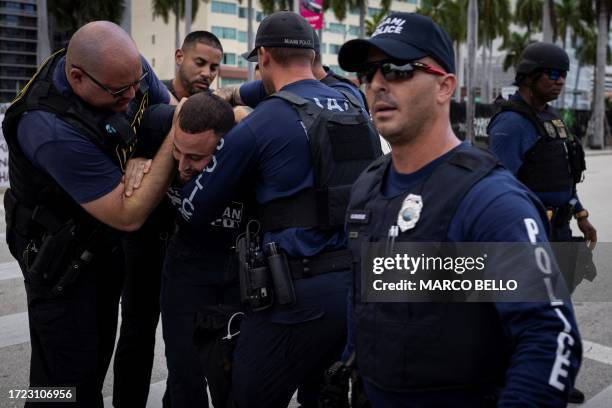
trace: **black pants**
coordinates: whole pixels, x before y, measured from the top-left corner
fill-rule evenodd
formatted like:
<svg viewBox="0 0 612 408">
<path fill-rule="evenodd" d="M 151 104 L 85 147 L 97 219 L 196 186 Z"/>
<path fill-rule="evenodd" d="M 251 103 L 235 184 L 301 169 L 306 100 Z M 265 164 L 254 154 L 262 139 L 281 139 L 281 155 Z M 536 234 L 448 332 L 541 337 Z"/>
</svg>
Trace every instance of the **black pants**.
<svg viewBox="0 0 612 408">
<path fill-rule="evenodd" d="M 161 308 L 166 360 L 168 371 L 167 385 L 163 407 L 168 408 L 175 408 L 208 407 L 206 374 L 203 369 L 197 349 L 194 343 L 194 322 L 196 313 L 204 306 L 224 304 L 239 305 L 239 288 L 236 281 L 223 282 L 223 271 L 211 271 L 199 265 L 207 266 L 206 261 L 192 258 L 187 258 L 181 253 L 170 250 L 166 259 L 165 270 L 162 280 Z M 200 274 L 219 275 L 218 283 L 203 284 L 192 280 L 184 279 L 180 272 L 184 272 L 188 269 L 199 270 Z"/>
<path fill-rule="evenodd" d="M 92 261 L 84 268 L 72 287 L 69 287 L 61 297 L 52 296 L 49 284 L 36 276 L 30 276 L 19 256 L 27 246 L 27 240 L 10 230 L 6 235 L 11 251 L 17 257 L 24 276 L 27 297 L 31 346 L 30 387 L 76 387 L 76 403 L 26 403 L 25 407 L 75 407 L 94 408 L 103 407 L 102 389 L 104 380 L 112 355 L 116 333 L 118 305 L 123 277 L 123 252 L 119 246 L 95 255 Z"/>
<path fill-rule="evenodd" d="M 119 408 L 145 408 L 148 396 L 153 363 L 156 332 L 160 311 L 159 301 L 161 272 L 164 260 L 167 238 L 172 227 L 173 215 L 163 202 L 139 231 L 124 235 L 123 244 L 125 259 L 125 278 L 121 299 L 121 327 L 114 362 L 113 406 Z"/>
</svg>

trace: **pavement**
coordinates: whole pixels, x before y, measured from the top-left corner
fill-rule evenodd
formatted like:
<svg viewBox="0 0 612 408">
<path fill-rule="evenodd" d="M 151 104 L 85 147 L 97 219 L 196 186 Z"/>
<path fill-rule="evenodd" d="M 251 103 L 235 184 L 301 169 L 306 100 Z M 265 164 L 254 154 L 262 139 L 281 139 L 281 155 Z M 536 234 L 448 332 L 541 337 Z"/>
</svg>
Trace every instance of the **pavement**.
<svg viewBox="0 0 612 408">
<path fill-rule="evenodd" d="M 0 408 L 21 407 L 24 403 L 8 399 L 8 390 L 27 387 L 30 350 L 27 320 L 27 310 L 21 273 L 9 252 L 4 241 L 4 209 L 0 207 L 0 387 Z M 577 380 L 577 387 L 585 392 L 588 401 L 581 407 L 592 408 L 612 408 L 612 294 L 608 294 L 607 302 L 575 302 L 575 311 L 583 339 L 584 355 L 582 367 Z M 587 170 L 585 182 L 578 186 L 580 199 L 591 214 L 591 221 L 597 229 L 600 243 L 598 248 L 605 248 L 612 243 L 612 156 L 612 150 L 587 151 Z M 154 365 L 149 398 L 147 408 L 160 408 L 167 375 L 164 357 L 164 348 L 160 325 L 157 331 Z M 105 407 L 111 407 L 113 373 L 110 369 L 104 385 Z M 297 407 L 295 399 L 290 406 Z M 589 285 L 598 285 L 597 281 Z"/>
</svg>

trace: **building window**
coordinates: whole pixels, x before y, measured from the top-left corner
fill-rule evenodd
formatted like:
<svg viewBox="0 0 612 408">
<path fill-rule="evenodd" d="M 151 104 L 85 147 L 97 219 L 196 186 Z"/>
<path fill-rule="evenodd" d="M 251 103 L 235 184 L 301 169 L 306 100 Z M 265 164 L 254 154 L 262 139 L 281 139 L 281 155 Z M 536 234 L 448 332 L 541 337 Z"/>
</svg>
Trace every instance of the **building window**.
<svg viewBox="0 0 612 408">
<path fill-rule="evenodd" d="M 265 17 L 266 16 L 262 13 L 264 12 L 258 11 L 256 14 L 256 20 L 257 22 L 261 22 Z"/>
<path fill-rule="evenodd" d="M 232 53 L 224 53 L 223 60 L 223 64 L 226 65 L 236 65 L 236 54 Z"/>
<path fill-rule="evenodd" d="M 211 30 L 213 34 L 219 38 L 227 39 L 231 39 L 235 40 L 237 37 L 237 30 L 233 28 L 214 26 L 212 26 Z"/>
<path fill-rule="evenodd" d="M 345 32 L 345 26 L 344 24 L 336 23 L 329 23 L 328 27 L 328 31 L 333 33 L 344 34 Z"/>
<path fill-rule="evenodd" d="M 247 8 L 245 7 L 239 7 L 238 12 L 239 18 L 247 18 Z"/>
<path fill-rule="evenodd" d="M 155 35 L 154 33 L 151 37 L 152 44 L 154 45 L 155 43 Z"/>
<path fill-rule="evenodd" d="M 329 54 L 336 55 L 338 54 L 341 47 L 341 45 L 337 44 L 329 44 Z"/>
<path fill-rule="evenodd" d="M 349 10 L 349 14 L 354 15 L 358 15 L 360 14 L 360 10 L 359 7 L 355 6 L 350 6 Z"/>
<path fill-rule="evenodd" d="M 360 32 L 360 27 L 358 26 L 350 25 L 348 31 L 349 35 L 358 36 L 359 36 Z"/>
<path fill-rule="evenodd" d="M 248 61 L 241 57 L 239 57 L 237 63 L 238 61 L 237 66 L 240 68 L 247 68 L 248 66 Z"/>
<path fill-rule="evenodd" d="M 247 32 L 245 31 L 238 31 L 238 41 L 242 43 L 246 43 L 247 41 Z"/>
<path fill-rule="evenodd" d="M 320 46 L 320 54 L 326 54 L 327 52 L 327 44 L 325 43 L 321 43 Z"/>
<path fill-rule="evenodd" d="M 235 3 L 231 3 L 218 1 L 213 0 L 212 3 L 211 8 L 212 12 L 219 13 L 235 15 L 237 14 L 237 6 Z"/>
<path fill-rule="evenodd" d="M 368 16 L 370 17 L 374 17 L 379 14 L 382 10 L 383 9 L 378 8 L 368 7 Z"/>
</svg>

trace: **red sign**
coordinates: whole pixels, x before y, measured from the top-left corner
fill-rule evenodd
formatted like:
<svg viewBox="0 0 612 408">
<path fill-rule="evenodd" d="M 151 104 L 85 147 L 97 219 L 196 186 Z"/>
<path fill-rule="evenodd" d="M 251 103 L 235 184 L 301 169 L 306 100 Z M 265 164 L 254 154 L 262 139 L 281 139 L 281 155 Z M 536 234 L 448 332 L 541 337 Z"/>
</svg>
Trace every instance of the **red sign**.
<svg viewBox="0 0 612 408">
<path fill-rule="evenodd" d="M 309 23 L 314 30 L 321 30 L 323 23 L 323 7 L 322 0 L 300 0 L 300 13 Z"/>
</svg>

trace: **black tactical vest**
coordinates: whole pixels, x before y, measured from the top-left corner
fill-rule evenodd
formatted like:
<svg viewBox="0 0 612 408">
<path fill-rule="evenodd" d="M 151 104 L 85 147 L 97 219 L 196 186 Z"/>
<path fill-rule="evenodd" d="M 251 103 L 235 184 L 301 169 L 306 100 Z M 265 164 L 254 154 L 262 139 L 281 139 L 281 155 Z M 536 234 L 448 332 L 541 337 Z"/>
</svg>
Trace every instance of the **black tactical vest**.
<svg viewBox="0 0 612 408">
<path fill-rule="evenodd" d="M 351 187 L 361 172 L 371 163 L 382 154 L 379 137 L 371 122 L 354 96 L 348 92 L 340 91 L 348 101 L 344 111 L 332 111 L 318 106 L 314 103 L 288 91 L 281 91 L 267 97 L 283 99 L 292 105 L 298 113 L 308 136 L 314 172 L 315 184 L 314 188 L 304 190 L 290 197 L 274 200 L 261 206 L 259 212 L 259 216 L 264 232 L 292 227 L 315 227 L 325 229 L 339 228 L 343 226 Z"/>
<path fill-rule="evenodd" d="M 500 96 L 494 101 L 500 110 L 488 123 L 492 124 L 495 116 L 506 111 L 512 111 L 520 114 L 531 122 L 537 130 L 539 137 L 538 141 L 525 153 L 524 161 L 516 177 L 531 190 L 538 192 L 551 192 L 569 190 L 575 188 L 575 184 L 582 181 L 582 174 L 585 168 L 584 152 L 579 140 L 570 133 L 558 113 L 550 107 L 547 108 L 551 118 L 545 121 L 528 105 L 521 101 L 507 101 Z M 520 137 L 519 134 L 512 137 Z"/>
<path fill-rule="evenodd" d="M 378 242 L 387 240 L 390 227 L 395 225 L 403 201 L 408 194 L 419 194 L 422 198 L 422 208 L 419 220 L 413 228 L 399 233 L 394 242 L 446 242 L 449 225 L 459 204 L 473 186 L 499 165 L 491 153 L 468 146 L 460 146 L 418 186 L 395 197 L 383 197 L 382 192 L 383 179 L 390 165 L 389 155 L 377 160 L 358 179 L 352 192 L 347 215 L 347 227 L 349 234 L 349 247 L 353 253 L 356 270 L 354 281 L 354 335 L 358 370 L 366 380 L 385 390 L 396 391 L 428 391 L 450 389 L 487 389 L 502 384 L 509 353 L 503 349 L 502 328 L 493 303 L 421 303 L 417 302 L 391 303 L 365 302 L 361 300 L 360 276 L 362 272 L 360 262 L 361 245 L 365 242 Z"/>
<path fill-rule="evenodd" d="M 33 213 L 37 208 L 42 209 L 59 223 L 74 219 L 83 231 L 96 228 L 100 223 L 84 211 L 51 177 L 34 167 L 22 151 L 17 138 L 17 128 L 22 115 L 25 111 L 43 110 L 54 114 L 78 130 L 100 149 L 123 171 L 126 163 L 134 151 L 136 144 L 136 132 L 148 103 L 148 92 L 144 82 L 130 106 L 129 117 L 124 113 L 100 112 L 93 109 L 74 94 L 69 97 L 62 96 L 53 83 L 53 76 L 55 69 L 65 54 L 65 50 L 60 50 L 49 57 L 15 99 L 7 111 L 2 125 L 4 134 L 9 150 L 9 175 L 10 187 L 5 198 L 10 197 L 10 205 L 14 211 L 7 211 L 7 228 L 14 224 L 15 219 L 9 220 L 10 216 L 23 218 L 24 214 Z M 22 220 L 17 220 L 22 235 L 35 236 L 46 232 L 44 226 Z"/>
</svg>

